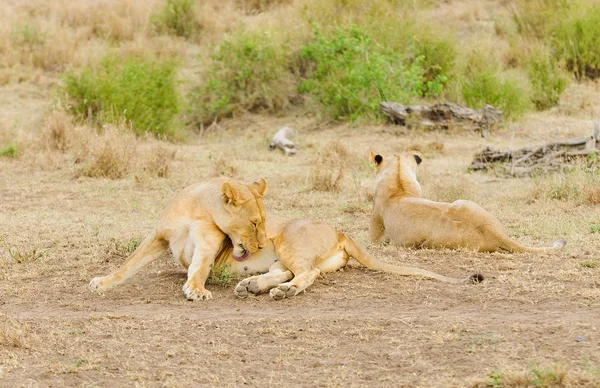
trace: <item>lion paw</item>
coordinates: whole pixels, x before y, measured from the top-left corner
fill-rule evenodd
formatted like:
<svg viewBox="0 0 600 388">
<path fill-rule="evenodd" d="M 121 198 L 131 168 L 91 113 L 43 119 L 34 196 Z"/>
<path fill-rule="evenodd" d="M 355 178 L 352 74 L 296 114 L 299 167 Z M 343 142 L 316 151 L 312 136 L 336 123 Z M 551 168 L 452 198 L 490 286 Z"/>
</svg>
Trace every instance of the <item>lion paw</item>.
<svg viewBox="0 0 600 388">
<path fill-rule="evenodd" d="M 184 293 L 187 299 L 192 301 L 207 300 L 212 299 L 212 293 L 204 288 L 198 288 L 194 287 L 187 283 L 183 287 Z"/>
<path fill-rule="evenodd" d="M 274 300 L 278 300 L 290 297 L 296 295 L 297 287 L 293 285 L 286 284 L 284 283 L 270 290 L 270 295 Z"/>
<path fill-rule="evenodd" d="M 88 286 L 91 291 L 93 292 L 97 292 L 104 291 L 112 287 L 108 286 L 107 286 L 103 284 L 104 281 L 106 277 L 94 277 L 90 282 Z"/>
<path fill-rule="evenodd" d="M 246 298 L 250 293 L 255 295 L 260 294 L 262 290 L 261 290 L 259 286 L 257 277 L 250 277 L 243 280 L 239 282 L 234 291 L 235 295 L 241 298 Z"/>
</svg>

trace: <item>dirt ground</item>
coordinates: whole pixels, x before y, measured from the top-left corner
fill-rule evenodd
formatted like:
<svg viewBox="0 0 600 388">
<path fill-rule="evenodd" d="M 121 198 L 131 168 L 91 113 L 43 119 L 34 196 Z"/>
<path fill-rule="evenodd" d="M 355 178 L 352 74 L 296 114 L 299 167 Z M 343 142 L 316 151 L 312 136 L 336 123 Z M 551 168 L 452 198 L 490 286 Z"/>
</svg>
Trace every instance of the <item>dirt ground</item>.
<svg viewBox="0 0 600 388">
<path fill-rule="evenodd" d="M 170 144 L 176 155 L 169 179 L 115 180 L 74 177 L 70 166 L 47 170 L 25 160 L 0 158 L 0 298 L 0 386 L 307 386 L 419 386 L 426 387 L 519 385 L 524 386 L 600 386 L 600 235 L 590 229 L 600 222 L 600 206 L 577 200 L 560 201 L 532 196 L 538 178 L 505 179 L 491 174 L 469 174 L 466 169 L 474 153 L 485 146 L 512 147 L 548 140 L 587 136 L 593 123 L 586 115 L 564 116 L 559 111 L 529 117 L 483 138 L 474 133 L 403 132 L 392 126 L 345 126 L 319 125 L 303 117 L 272 118 L 248 116 L 187 144 Z M 150 232 L 162 209 L 177 190 L 213 175 L 222 170 L 247 183 L 262 175 L 269 183 L 264 206 L 269 214 L 288 217 L 307 217 L 323 220 L 354 237 L 382 261 L 418 266 L 456 277 L 481 272 L 487 279 L 480 285 L 453 285 L 420 279 L 400 277 L 368 270 L 355 263 L 344 271 L 321 277 L 302 296 L 275 302 L 266 295 L 243 300 L 235 298 L 232 286 L 208 285 L 214 300 L 188 303 L 182 293 L 185 271 L 169 255 L 144 269 L 128 283 L 101 295 L 90 292 L 86 286 L 92 277 L 109 273 L 123 262 L 130 246 Z M 560 252 L 545 254 L 490 254 L 444 250 L 416 250 L 368 244 L 369 194 L 374 174 L 366 162 L 369 148 L 385 154 L 419 147 L 426 156 L 420 176 L 427 197 L 441 200 L 472 199 L 494 213 L 517 241 L 534 246 L 549 246 L 557 238 L 566 238 L 569 244 Z M 311 179 L 332 141 L 337 141 L 349 152 L 340 191 L 310 191 Z M 270 135 L 283 124 L 295 127 L 299 153 L 291 158 L 267 149 Z"/>
</svg>

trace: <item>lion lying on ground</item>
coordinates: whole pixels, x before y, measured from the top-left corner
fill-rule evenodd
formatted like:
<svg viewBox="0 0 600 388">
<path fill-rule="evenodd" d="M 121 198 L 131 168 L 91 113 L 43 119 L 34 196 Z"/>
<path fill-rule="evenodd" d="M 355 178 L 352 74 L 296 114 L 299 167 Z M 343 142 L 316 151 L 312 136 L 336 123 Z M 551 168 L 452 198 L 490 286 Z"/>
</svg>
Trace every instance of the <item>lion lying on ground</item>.
<svg viewBox="0 0 600 388">
<path fill-rule="evenodd" d="M 504 251 L 509 252 L 543 252 L 564 247 L 566 240 L 556 240 L 552 247 L 532 248 L 521 245 L 513 241 L 506 235 L 500 222 L 490 213 L 475 203 L 467 200 L 458 200 L 452 203 L 435 202 L 422 198 L 421 187 L 416 177 L 417 168 L 423 159 L 417 151 L 385 157 L 371 152 L 371 162 L 376 170 L 374 202 L 370 228 L 370 237 L 372 242 L 376 243 L 385 239 L 394 244 L 411 247 L 446 248 L 464 248 L 486 252 Z"/>
<path fill-rule="evenodd" d="M 483 281 L 481 274 L 462 279 L 448 277 L 418 268 L 396 266 L 379 262 L 367 255 L 363 249 L 344 234 L 327 225 L 309 220 L 288 220 L 273 218 L 267 219 L 261 201 L 267 184 L 262 179 L 250 185 L 245 185 L 226 178 L 218 178 L 213 180 L 185 188 L 169 205 L 154 231 L 145 239 L 122 267 L 110 275 L 92 279 L 89 286 L 92 291 L 107 290 L 126 281 L 145 265 L 158 258 L 170 247 L 174 256 L 188 271 L 188 279 L 183 288 L 186 297 L 191 300 L 211 299 L 211 293 L 204 288 L 211 268 L 229 265 L 232 273 L 240 275 L 262 274 L 244 279 L 236 286 L 235 293 L 239 298 L 268 291 L 275 300 L 296 295 L 310 286 L 321 272 L 333 272 L 345 266 L 351 256 L 366 267 L 404 275 L 415 275 L 452 283 L 469 283 Z"/>
</svg>

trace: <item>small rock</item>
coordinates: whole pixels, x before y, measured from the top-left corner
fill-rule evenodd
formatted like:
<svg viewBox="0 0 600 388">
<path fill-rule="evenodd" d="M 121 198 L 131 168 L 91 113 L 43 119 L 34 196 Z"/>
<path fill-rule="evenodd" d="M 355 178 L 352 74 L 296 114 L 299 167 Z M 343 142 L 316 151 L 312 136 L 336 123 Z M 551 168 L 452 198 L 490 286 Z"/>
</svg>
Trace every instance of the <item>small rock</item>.
<svg viewBox="0 0 600 388">
<path fill-rule="evenodd" d="M 578 342 L 582 342 L 586 341 L 586 337 L 580 336 L 576 338 L 577 343 Z"/>
<path fill-rule="evenodd" d="M 324 366 L 330 366 L 331 364 L 331 362 L 327 360 L 324 360 L 320 361 L 320 364 Z"/>
</svg>

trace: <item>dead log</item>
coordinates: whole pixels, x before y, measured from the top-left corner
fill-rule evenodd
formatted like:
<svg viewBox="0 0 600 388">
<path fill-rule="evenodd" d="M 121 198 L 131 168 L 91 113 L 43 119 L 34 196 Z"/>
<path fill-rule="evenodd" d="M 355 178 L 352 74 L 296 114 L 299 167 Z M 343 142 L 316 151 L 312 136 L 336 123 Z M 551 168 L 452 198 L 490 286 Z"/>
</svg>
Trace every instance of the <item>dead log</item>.
<svg viewBox="0 0 600 388">
<path fill-rule="evenodd" d="M 580 159 L 589 157 L 592 154 L 600 155 L 600 122 L 596 122 L 593 134 L 587 138 L 549 143 L 541 146 L 530 147 L 526 147 L 514 150 L 496 150 L 488 146 L 482 151 L 476 154 L 469 168 L 470 171 L 496 169 L 499 165 L 503 171 L 509 175 L 514 176 L 530 175 L 534 172 L 543 172 L 556 171 L 566 164 L 570 164 Z"/>
<path fill-rule="evenodd" d="M 451 103 L 439 103 L 431 106 L 421 105 L 406 106 L 393 102 L 382 102 L 380 105 L 380 110 L 392 123 L 405 126 L 409 126 L 415 124 L 433 129 L 441 129 L 446 130 L 458 126 L 467 129 L 479 130 L 483 132 L 499 124 L 502 119 L 502 112 L 489 105 L 479 110 L 475 110 Z"/>
</svg>

